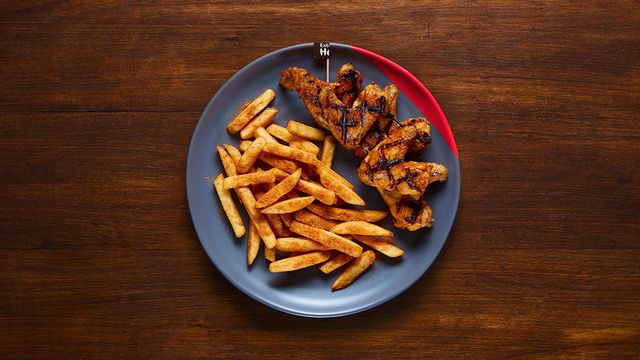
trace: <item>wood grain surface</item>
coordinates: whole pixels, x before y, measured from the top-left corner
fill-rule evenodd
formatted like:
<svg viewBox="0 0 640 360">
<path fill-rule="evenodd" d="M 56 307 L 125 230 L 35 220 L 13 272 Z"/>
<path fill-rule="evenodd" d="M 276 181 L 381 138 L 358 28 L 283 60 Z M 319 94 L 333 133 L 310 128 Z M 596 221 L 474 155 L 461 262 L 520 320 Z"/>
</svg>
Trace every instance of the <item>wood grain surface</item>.
<svg viewBox="0 0 640 360">
<path fill-rule="evenodd" d="M 0 359 L 17 358 L 375 358 L 638 358 L 640 339 L 640 7 L 638 1 L 434 2 L 316 2 L 66 1 L 0 2 Z M 185 170 L 188 145 L 202 109 L 225 80 L 253 59 L 281 47 L 318 39 L 362 46 L 398 62 L 422 80 L 437 98 L 448 117 L 459 148 L 462 173 L 462 196 L 454 229 L 442 253 L 426 275 L 402 295 L 377 308 L 351 317 L 318 320 L 292 317 L 256 303 L 225 280 L 207 258 L 194 233 L 186 203 Z"/>
</svg>

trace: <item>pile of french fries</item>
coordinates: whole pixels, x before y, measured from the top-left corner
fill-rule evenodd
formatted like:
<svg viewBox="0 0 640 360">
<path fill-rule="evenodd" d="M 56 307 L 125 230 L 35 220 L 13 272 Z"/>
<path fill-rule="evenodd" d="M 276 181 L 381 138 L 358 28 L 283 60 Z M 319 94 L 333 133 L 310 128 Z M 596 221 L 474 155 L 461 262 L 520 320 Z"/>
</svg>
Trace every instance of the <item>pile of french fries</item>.
<svg viewBox="0 0 640 360">
<path fill-rule="evenodd" d="M 331 169 L 336 140 L 322 130 L 294 121 L 289 121 L 286 128 L 272 123 L 278 109 L 268 106 L 275 96 L 275 92 L 269 88 L 240 112 L 226 127 L 231 135 L 239 134 L 241 138 L 237 148 L 231 145 L 216 146 L 226 177 L 221 173 L 215 178 L 214 185 L 224 211 L 237 238 L 243 237 L 247 231 L 230 191 L 235 192 L 239 201 L 245 209 L 250 220 L 247 237 L 247 262 L 250 267 L 256 258 L 260 248 L 264 243 L 264 256 L 269 262 L 269 272 L 293 271 L 317 265 L 325 275 L 345 265 L 345 269 L 332 286 L 332 290 L 344 289 L 375 262 L 377 252 L 389 257 L 401 257 L 405 251 L 393 245 L 393 232 L 375 224 L 388 216 L 387 211 L 342 208 L 343 203 L 364 207 L 365 201 L 353 190 L 355 186 Z M 322 152 L 312 141 L 322 141 Z"/>
</svg>

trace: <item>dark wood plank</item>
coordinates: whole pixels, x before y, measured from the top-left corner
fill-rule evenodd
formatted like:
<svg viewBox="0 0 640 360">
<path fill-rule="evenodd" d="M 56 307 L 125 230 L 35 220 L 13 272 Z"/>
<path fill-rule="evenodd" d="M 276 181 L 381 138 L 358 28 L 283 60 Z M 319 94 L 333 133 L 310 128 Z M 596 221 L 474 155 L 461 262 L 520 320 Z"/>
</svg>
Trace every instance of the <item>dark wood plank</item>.
<svg viewBox="0 0 640 360">
<path fill-rule="evenodd" d="M 194 2 L 42 1 L 0 2 L 0 267 L 0 358 L 189 358 L 193 357 L 406 358 L 636 358 L 640 350 L 640 161 L 640 76 L 640 6 L 635 2 L 453 2 L 282 3 Z M 292 317 L 264 307 L 235 289 L 209 262 L 194 235 L 186 203 L 184 176 L 189 140 L 202 109 L 227 78 L 251 60 L 280 47 L 320 39 L 360 45 L 395 60 L 425 82 L 445 110 L 457 139 L 462 169 L 462 198 L 454 229 L 441 255 L 426 275 L 405 293 L 374 310 L 346 318 L 317 320 Z"/>
</svg>

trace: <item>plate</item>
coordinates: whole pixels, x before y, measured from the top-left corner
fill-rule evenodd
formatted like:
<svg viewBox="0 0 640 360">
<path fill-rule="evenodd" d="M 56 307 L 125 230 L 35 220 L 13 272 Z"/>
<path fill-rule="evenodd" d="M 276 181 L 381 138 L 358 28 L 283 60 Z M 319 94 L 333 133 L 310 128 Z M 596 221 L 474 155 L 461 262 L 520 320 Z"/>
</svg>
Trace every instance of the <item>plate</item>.
<svg viewBox="0 0 640 360">
<path fill-rule="evenodd" d="M 394 231 L 397 245 L 406 251 L 402 258 L 393 260 L 380 255 L 374 265 L 349 287 L 332 293 L 331 285 L 341 271 L 325 275 L 315 267 L 288 273 L 270 273 L 261 251 L 251 268 L 246 265 L 246 239 L 235 239 L 212 185 L 212 180 L 223 171 L 214 146 L 225 143 L 237 145 L 240 137 L 228 135 L 225 128 L 243 102 L 254 99 L 269 87 L 277 93 L 273 105 L 280 110 L 274 122 L 286 126 L 286 121 L 293 119 L 313 125 L 313 121 L 296 92 L 283 89 L 278 84 L 280 71 L 292 66 L 307 68 L 319 78 L 325 78 L 326 63 L 313 59 L 313 44 L 309 43 L 279 49 L 252 62 L 233 75 L 215 94 L 203 112 L 193 135 L 188 155 L 186 181 L 188 200 L 192 220 L 202 246 L 212 262 L 223 275 L 240 290 L 257 301 L 283 312 L 306 317 L 336 317 L 360 312 L 385 302 L 400 294 L 419 279 L 434 261 L 446 241 L 453 224 L 458 205 L 460 190 L 460 171 L 457 151 L 452 133 L 440 106 L 424 85 L 405 69 L 385 58 L 360 47 L 331 43 L 331 70 L 332 77 L 343 63 L 351 62 L 364 76 L 363 86 L 373 81 L 383 87 L 394 82 L 401 92 L 397 102 L 398 120 L 424 115 L 432 122 L 432 143 L 419 160 L 443 163 L 450 170 L 447 182 L 433 184 L 428 187 L 426 197 L 433 210 L 434 224 L 432 228 L 413 232 L 403 231 L 393 228 L 389 219 L 384 225 Z M 334 159 L 334 169 L 350 181 L 367 204 L 366 209 L 388 209 L 373 187 L 362 184 L 357 177 L 358 159 L 337 145 Z"/>
</svg>

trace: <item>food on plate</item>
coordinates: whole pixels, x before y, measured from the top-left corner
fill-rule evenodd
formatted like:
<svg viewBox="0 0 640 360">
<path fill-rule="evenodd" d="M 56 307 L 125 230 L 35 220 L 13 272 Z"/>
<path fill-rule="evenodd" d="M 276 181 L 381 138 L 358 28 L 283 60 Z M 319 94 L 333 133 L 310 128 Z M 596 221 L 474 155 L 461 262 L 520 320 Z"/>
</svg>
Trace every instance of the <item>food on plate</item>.
<svg viewBox="0 0 640 360">
<path fill-rule="evenodd" d="M 293 120 L 288 122 L 287 126 L 287 130 L 292 134 L 305 139 L 312 140 L 318 140 L 322 141 L 326 137 L 325 132 L 321 130 Z"/>
<path fill-rule="evenodd" d="M 403 250 L 393 245 L 387 241 L 378 240 L 374 238 L 368 236 L 358 235 L 353 235 L 353 238 L 362 243 L 372 248 L 389 257 L 399 257 L 405 254 Z"/>
<path fill-rule="evenodd" d="M 360 256 L 350 263 L 343 273 L 336 279 L 332 286 L 332 290 L 340 290 L 345 288 L 350 285 L 353 281 L 365 271 L 375 262 L 376 256 L 374 252 L 370 250 L 366 250 L 368 251 L 363 252 Z"/>
<path fill-rule="evenodd" d="M 256 129 L 261 127 L 266 128 L 272 121 L 278 111 L 275 107 L 270 107 L 263 110 L 240 131 L 240 137 L 243 139 L 248 139 L 253 137 Z"/>
<path fill-rule="evenodd" d="M 274 204 L 260 211 L 264 214 L 273 214 L 292 213 L 306 207 L 316 199 L 311 196 L 307 196 L 303 197 L 297 197 L 281 201 Z"/>
<path fill-rule="evenodd" d="M 324 251 L 329 250 L 326 246 L 322 244 L 312 240 L 300 237 L 282 237 L 277 239 L 276 248 L 277 250 L 285 252 L 299 252 L 320 251 L 320 250 Z"/>
<path fill-rule="evenodd" d="M 308 225 L 299 222 L 295 220 L 290 225 L 290 231 L 314 240 L 321 243 L 329 248 L 337 250 L 355 257 L 359 256 L 362 252 L 362 247 L 354 242 L 337 234 Z"/>
<path fill-rule="evenodd" d="M 244 174 L 233 176 L 228 177 L 224 179 L 223 185 L 225 189 L 229 189 L 241 187 L 245 187 L 250 185 L 262 183 L 270 183 L 275 182 L 275 174 L 271 171 L 264 171 L 262 172 L 256 172 Z"/>
<path fill-rule="evenodd" d="M 319 268 L 323 273 L 328 274 L 353 260 L 354 258 L 344 253 L 337 253 L 331 258 L 320 266 Z"/>
<path fill-rule="evenodd" d="M 297 169 L 297 170 L 283 179 L 276 185 L 268 191 L 260 198 L 256 204 L 257 209 L 264 208 L 275 203 L 282 197 L 291 191 L 296 185 L 300 179 L 301 173 L 301 169 Z"/>
<path fill-rule="evenodd" d="M 243 128 L 275 98 L 275 93 L 272 89 L 268 89 L 259 96 L 252 102 L 231 121 L 227 126 L 227 130 L 231 135 L 238 133 Z"/>
<path fill-rule="evenodd" d="M 413 231 L 426 227 L 431 227 L 433 222 L 431 209 L 423 198 L 427 185 L 435 181 L 445 181 L 449 171 L 441 164 L 405 160 L 406 155 L 416 155 L 424 151 L 431 141 L 430 123 L 424 118 L 413 118 L 400 122 L 397 118 L 397 98 L 400 92 L 393 84 L 382 89 L 373 82 L 360 91 L 363 76 L 347 63 L 338 72 L 338 82 L 334 83 L 325 82 L 313 76 L 305 69 L 293 67 L 281 72 L 280 85 L 287 89 L 296 91 L 309 111 L 316 124 L 331 132 L 335 139 L 348 150 L 352 150 L 355 156 L 362 161 L 357 174 L 362 182 L 376 188 L 385 202 L 389 207 L 396 227 Z M 348 70 L 359 82 L 349 81 L 348 94 L 356 96 L 343 97 L 345 84 L 341 79 Z"/>
<path fill-rule="evenodd" d="M 214 181 L 214 186 L 220 200 L 221 205 L 231 225 L 235 235 L 237 239 L 238 238 L 242 237 L 246 231 L 243 221 L 233 200 L 229 191 L 223 187 L 223 182 L 224 178 L 222 174 L 219 174 Z"/>
<path fill-rule="evenodd" d="M 392 237 L 394 233 L 377 225 L 369 223 L 365 221 L 349 221 L 340 223 L 334 226 L 330 231 L 337 234 L 350 235 L 348 234 L 357 235 L 362 235 L 381 236 Z"/>
<path fill-rule="evenodd" d="M 385 211 L 379 210 L 367 210 L 351 209 L 327 206 L 320 204 L 311 204 L 308 208 L 310 211 L 325 218 L 340 221 L 358 221 L 358 220 L 370 222 L 377 222 L 382 220 L 389 214 Z"/>
<path fill-rule="evenodd" d="M 272 262 L 269 266 L 269 272 L 284 272 L 297 270 L 319 264 L 329 259 L 331 255 L 331 251 L 317 251 L 301 255 L 295 256 L 290 257 Z"/>
<path fill-rule="evenodd" d="M 249 227 L 249 233 L 247 237 L 247 263 L 249 266 L 252 265 L 259 251 L 261 239 L 256 227 L 251 221 Z"/>
<path fill-rule="evenodd" d="M 270 272 L 295 271 L 317 265 L 323 273 L 328 274 L 345 265 L 349 264 L 333 284 L 332 289 L 337 290 L 347 287 L 376 260 L 375 250 L 389 257 L 400 257 L 405 252 L 392 244 L 393 232 L 375 224 L 388 216 L 388 211 L 346 208 L 343 204 L 365 206 L 365 201 L 354 191 L 354 185 L 332 169 L 336 142 L 357 144 L 357 139 L 366 139 L 375 129 L 404 143 L 381 153 L 386 157 L 396 156 L 404 162 L 404 155 L 421 150 L 420 134 L 429 133 L 429 127 L 417 121 L 389 130 L 386 124 L 394 120 L 397 90 L 390 86 L 384 90 L 370 84 L 361 92 L 362 75 L 348 64 L 341 67 L 337 83 L 328 83 L 313 79 L 310 74 L 297 70 L 289 73 L 291 85 L 302 79 L 309 80 L 300 91 L 307 95 L 314 89 L 325 92 L 328 99 L 339 101 L 348 108 L 340 109 L 349 122 L 356 113 L 365 118 L 361 123 L 347 123 L 347 142 L 341 140 L 342 133 L 336 133 L 339 122 L 324 128 L 334 133 L 327 135 L 323 130 L 292 120 L 284 127 L 273 122 L 279 110 L 268 106 L 275 96 L 275 92 L 268 90 L 246 106 L 227 127 L 230 134 L 240 134 L 241 139 L 237 148 L 229 144 L 216 147 L 226 176 L 220 173 L 213 183 L 237 238 L 247 233 L 247 263 L 250 267 L 254 263 L 262 243 Z M 389 194 L 385 202 L 393 201 L 401 206 L 390 210 L 394 217 L 403 211 L 409 195 L 402 192 L 410 184 L 392 183 L 390 176 L 376 172 L 370 161 L 378 161 L 372 156 L 369 162 L 362 162 L 361 167 L 372 174 L 371 182 L 380 185 L 379 190 Z M 249 230 L 245 231 L 244 224 L 231 194 L 232 188 L 249 216 Z M 322 105 L 313 108 L 317 124 L 324 111 Z M 368 142 L 372 150 L 384 141 Z M 331 122 L 335 114 L 321 119 Z M 313 141 L 322 141 L 322 151 Z M 304 102 L 313 105 L 313 99 L 308 97 Z M 412 170 L 424 165 L 415 165 Z"/>
<path fill-rule="evenodd" d="M 324 137 L 322 153 L 321 158 L 321 162 L 329 168 L 333 167 L 332 166 L 333 158 L 335 150 L 335 139 L 332 135 L 328 135 Z"/>
<path fill-rule="evenodd" d="M 245 150 L 238 162 L 237 167 L 237 171 L 242 174 L 246 173 L 249 169 L 257 160 L 260 154 L 262 149 L 266 143 L 266 140 L 261 137 L 251 143 L 248 149 Z"/>
</svg>

